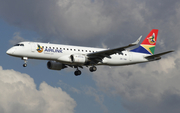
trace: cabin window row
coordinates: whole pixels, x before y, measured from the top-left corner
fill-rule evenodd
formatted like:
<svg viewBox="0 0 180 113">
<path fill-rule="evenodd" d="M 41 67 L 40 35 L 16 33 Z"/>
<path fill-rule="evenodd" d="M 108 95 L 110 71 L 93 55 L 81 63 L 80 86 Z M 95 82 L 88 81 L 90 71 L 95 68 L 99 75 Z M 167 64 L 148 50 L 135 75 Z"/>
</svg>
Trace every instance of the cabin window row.
<svg viewBox="0 0 180 113">
<path fill-rule="evenodd" d="M 70 50 L 70 51 L 82 51 L 82 52 L 96 52 L 91 50 L 69 49 L 69 48 L 48 47 L 46 46 L 46 48 L 49 48 L 49 49 L 61 49 L 61 50 Z M 44 48 L 44 46 L 42 46 Z M 97 51 L 96 51 L 97 52 Z"/>
<path fill-rule="evenodd" d="M 74 51 L 72 50 L 76 51 L 77 50 L 78 51 L 87 52 L 90 51 L 88 52 L 93 52 L 94 54 L 95 51 L 89 50 L 85 50 L 75 49 L 63 48 L 53 47 L 49 47 L 50 49 L 52 49 L 50 48 L 55 49 L 67 50 Z M 116 53 L 116 55 L 123 55 L 127 56 L 127 54 L 120 53 Z M 47 48 L 49 48 L 47 46 L 45 47 Z M 44 46 L 42 46 L 43 47 L 44 49 Z M 98 51 L 96 51 L 96 52 L 97 52 Z"/>
</svg>

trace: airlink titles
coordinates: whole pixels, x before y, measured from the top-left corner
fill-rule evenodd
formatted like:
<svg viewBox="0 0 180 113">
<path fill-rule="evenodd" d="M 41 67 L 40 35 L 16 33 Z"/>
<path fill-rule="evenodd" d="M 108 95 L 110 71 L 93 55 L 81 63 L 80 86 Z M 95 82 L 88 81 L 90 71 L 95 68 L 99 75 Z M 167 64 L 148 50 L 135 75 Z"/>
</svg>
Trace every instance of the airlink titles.
<svg viewBox="0 0 180 113">
<path fill-rule="evenodd" d="M 56 49 L 46 48 L 44 52 L 49 52 L 58 53 L 62 53 L 62 50 L 60 49 Z"/>
</svg>

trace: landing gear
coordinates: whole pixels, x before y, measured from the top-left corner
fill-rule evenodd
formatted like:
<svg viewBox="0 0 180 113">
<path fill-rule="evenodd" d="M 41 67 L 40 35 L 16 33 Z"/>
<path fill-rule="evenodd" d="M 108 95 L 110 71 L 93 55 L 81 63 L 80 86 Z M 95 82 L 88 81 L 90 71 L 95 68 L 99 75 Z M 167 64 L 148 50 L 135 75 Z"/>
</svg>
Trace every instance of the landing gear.
<svg viewBox="0 0 180 113">
<path fill-rule="evenodd" d="M 27 67 L 27 64 L 25 63 L 24 62 L 23 67 Z"/>
<path fill-rule="evenodd" d="M 22 57 L 22 61 L 23 59 L 24 61 L 23 67 L 27 67 L 27 62 L 28 58 L 26 57 Z"/>
<path fill-rule="evenodd" d="M 75 66 L 73 67 L 77 69 L 74 73 L 75 76 L 77 76 L 81 75 L 81 71 L 77 68 L 79 67 L 83 69 L 83 67 L 81 66 Z"/>
<path fill-rule="evenodd" d="M 93 66 L 89 68 L 90 72 L 93 72 L 97 70 L 97 67 Z"/>
<path fill-rule="evenodd" d="M 77 69 L 74 73 L 76 75 L 74 76 L 78 76 L 81 75 L 81 71 Z"/>
</svg>

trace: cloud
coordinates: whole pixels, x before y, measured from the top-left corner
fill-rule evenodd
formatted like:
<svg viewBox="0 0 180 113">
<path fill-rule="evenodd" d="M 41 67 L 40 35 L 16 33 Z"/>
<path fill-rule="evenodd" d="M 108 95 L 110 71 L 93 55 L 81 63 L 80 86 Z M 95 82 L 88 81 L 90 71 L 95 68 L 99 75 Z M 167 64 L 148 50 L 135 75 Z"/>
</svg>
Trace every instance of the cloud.
<svg viewBox="0 0 180 113">
<path fill-rule="evenodd" d="M 83 40 L 92 38 L 100 34 L 106 33 L 110 27 L 108 27 L 111 22 L 111 17 L 110 19 L 107 15 L 103 14 L 103 1 L 100 1 L 96 0 L 93 2 L 90 0 L 85 0 L 87 1 L 81 0 L 50 0 L 52 1 L 46 0 L 43 1 L 39 0 L 33 0 L 30 2 L 25 2 L 21 0 L 18 0 L 14 1 L 8 0 L 5 2 L 1 0 L 0 1 L 0 11 L 1 9 L 0 14 L 2 18 L 12 25 L 14 25 L 23 28 L 33 30 L 44 36 L 44 38 L 49 38 L 60 39 L 58 38 L 65 39 L 69 38 L 67 39 Z M 12 14 L 7 14 L 10 13 Z"/>
<path fill-rule="evenodd" d="M 80 94 L 82 92 L 80 90 L 74 87 L 70 86 L 70 85 L 65 83 L 61 80 L 59 80 L 58 84 L 62 87 L 69 90 L 70 91 L 74 93 Z"/>
<path fill-rule="evenodd" d="M 180 109 L 179 109 L 178 105 L 180 105 L 180 86 L 179 88 L 180 82 L 179 84 L 180 78 L 179 74 L 180 72 L 179 70 L 180 66 L 180 49 L 174 53 L 172 53 L 168 56 L 158 61 L 147 63 L 141 65 L 137 65 L 116 67 L 109 69 L 107 69 L 107 67 L 98 68 L 98 71 L 94 75 L 93 77 L 96 82 L 98 87 L 104 92 L 110 94 L 114 96 L 120 96 L 123 100 L 123 106 L 127 109 L 132 113 L 140 113 L 144 112 L 149 113 L 169 113 L 170 111 L 174 113 L 178 113 Z"/>
<path fill-rule="evenodd" d="M 108 109 L 107 108 L 104 104 L 104 96 L 99 94 L 98 95 L 98 91 L 92 87 L 86 87 L 88 86 L 84 87 L 84 91 L 86 95 L 93 96 L 94 97 L 96 102 L 101 106 L 101 109 L 105 112 L 103 113 L 108 113 Z"/>
<path fill-rule="evenodd" d="M 20 32 L 16 32 L 12 35 L 14 36 L 13 39 L 12 39 L 9 41 L 11 45 L 14 45 L 20 42 L 25 41 L 25 39 L 20 36 Z"/>
<path fill-rule="evenodd" d="M 58 84 L 63 88 L 68 90 L 69 91 L 73 92 L 74 94 L 83 95 L 90 97 L 94 97 L 94 101 L 99 104 L 104 113 L 108 113 L 108 109 L 107 108 L 104 104 L 104 95 L 99 93 L 101 92 L 99 91 L 94 88 L 90 86 L 83 86 L 78 88 L 80 89 L 78 89 L 74 87 L 69 85 L 70 84 L 65 83 L 61 80 L 59 80 Z"/>
<path fill-rule="evenodd" d="M 73 113 L 76 105 L 76 102 L 65 92 L 59 87 L 58 88 L 54 88 L 46 83 L 44 82 L 40 84 L 39 89 L 38 91 L 34 82 L 34 81 L 29 75 L 20 73 L 13 70 L 3 70 L 1 66 L 0 69 L 0 101 L 0 112 L 3 113 L 48 113 L 52 112 L 69 113 Z"/>
<path fill-rule="evenodd" d="M 78 45 L 98 46 L 99 44 L 103 43 L 108 46 L 112 47 L 126 43 L 130 43 L 129 40 L 134 40 L 142 34 L 146 35 L 151 29 L 156 28 L 161 29 L 161 36 L 163 39 L 168 41 L 165 44 L 171 40 L 170 36 L 178 40 L 179 33 L 177 30 L 179 21 L 178 17 L 179 13 L 179 1 L 175 0 L 170 2 L 166 0 L 167 1 L 154 1 L 150 0 L 144 1 L 140 0 L 136 1 L 130 0 L 113 0 L 109 1 L 105 0 L 51 0 L 52 1 L 46 0 L 33 0 L 29 1 L 17 0 L 0 0 L 0 17 L 2 18 L 10 24 L 21 28 L 35 31 L 43 37 L 41 41 L 51 42 L 72 43 Z M 173 44 L 169 44 L 168 46 L 174 46 Z"/>
<path fill-rule="evenodd" d="M 77 45 L 95 46 L 99 46 L 103 43 L 109 47 L 118 47 L 123 45 L 128 44 L 135 40 L 141 35 L 146 36 L 151 29 L 156 28 L 160 30 L 160 38 L 161 42 L 164 42 L 165 47 L 163 46 L 159 49 L 175 48 L 178 43 L 180 34 L 178 30 L 180 21 L 179 18 L 179 6 L 180 2 L 177 0 L 170 1 L 166 0 L 165 1 L 145 0 L 147 1 L 140 0 L 136 1 L 132 0 L 110 0 L 112 1 L 104 0 L 50 0 L 33 0 L 29 1 L 19 0 L 0 0 L 0 17 L 10 24 L 21 28 L 26 29 L 32 30 L 38 33 L 42 37 L 40 41 L 46 42 L 65 43 Z M 175 43 L 168 43 L 173 41 Z"/>
</svg>

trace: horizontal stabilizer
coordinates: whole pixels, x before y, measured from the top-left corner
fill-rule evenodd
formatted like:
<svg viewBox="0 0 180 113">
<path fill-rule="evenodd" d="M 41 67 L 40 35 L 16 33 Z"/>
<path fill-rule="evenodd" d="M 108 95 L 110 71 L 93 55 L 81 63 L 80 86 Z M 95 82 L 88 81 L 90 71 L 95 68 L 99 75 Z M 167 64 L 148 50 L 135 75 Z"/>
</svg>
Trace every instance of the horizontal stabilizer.
<svg viewBox="0 0 180 113">
<path fill-rule="evenodd" d="M 170 51 L 165 52 L 157 54 L 156 54 L 149 56 L 145 57 L 145 58 L 149 59 L 153 59 L 157 60 L 162 58 L 160 56 L 173 52 L 175 51 L 172 50 Z"/>
</svg>

